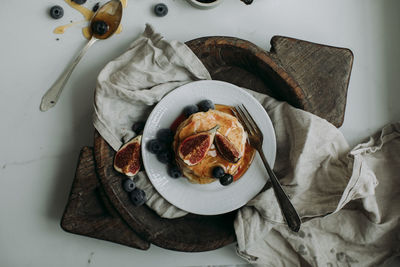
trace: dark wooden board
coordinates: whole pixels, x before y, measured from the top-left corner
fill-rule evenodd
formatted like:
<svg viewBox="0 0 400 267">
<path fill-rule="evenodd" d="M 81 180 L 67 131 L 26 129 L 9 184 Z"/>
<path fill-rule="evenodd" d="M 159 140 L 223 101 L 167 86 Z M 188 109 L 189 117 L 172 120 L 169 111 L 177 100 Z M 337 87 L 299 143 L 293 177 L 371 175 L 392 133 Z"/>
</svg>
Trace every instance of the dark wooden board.
<svg viewBox="0 0 400 267">
<path fill-rule="evenodd" d="M 258 92 L 268 94 L 280 100 L 284 100 L 297 107 L 302 108 L 302 100 L 305 97 L 297 82 L 287 73 L 283 67 L 276 63 L 276 60 L 265 50 L 247 41 L 232 37 L 220 37 L 206 37 L 195 39 L 186 43 L 199 58 L 210 73 L 212 79 L 226 81 L 245 88 L 251 89 Z"/>
<path fill-rule="evenodd" d="M 94 162 L 93 149 L 85 146 L 81 151 L 75 176 L 67 205 L 64 212 L 61 222 L 61 226 L 65 231 L 86 236 L 118 243 L 135 248 L 146 250 L 150 247 L 150 243 L 138 236 L 118 214 L 110 204 L 104 194 L 96 176 Z"/>
<path fill-rule="evenodd" d="M 113 165 L 114 151 L 104 140 L 96 131 L 95 138 L 94 150 L 99 152 L 95 152 L 95 159 L 97 164 L 96 169 L 101 183 L 105 191 L 111 202 L 116 208 L 126 222 L 140 235 L 145 239 L 159 246 L 173 250 L 195 252 L 215 249 L 231 243 L 235 240 L 233 226 L 232 222 L 234 217 L 233 213 L 217 216 L 202 216 L 191 214 L 181 218 L 175 219 L 167 219 L 161 218 L 153 211 L 145 205 L 135 207 L 130 201 L 127 194 L 123 189 L 121 185 L 124 176 L 114 170 Z"/>
<path fill-rule="evenodd" d="M 292 105 L 310 112 L 327 120 L 337 127 L 341 126 L 344 120 L 347 92 L 353 61 L 353 53 L 349 49 L 323 45 L 281 36 L 274 36 L 271 40 L 271 51 L 269 52 L 247 41 L 231 37 L 205 37 L 193 40 L 186 43 L 200 59 L 209 71 L 213 79 L 226 81 L 259 92 L 268 94 L 280 100 L 286 101 Z"/>
<path fill-rule="evenodd" d="M 301 108 L 327 120 L 337 127 L 339 127 L 343 124 L 346 105 L 348 87 L 354 56 L 350 49 L 341 48 L 318 44 L 292 38 L 278 36 L 274 36 L 271 40 L 271 54 L 276 60 L 277 64 L 281 66 L 296 80 L 302 92 L 303 97 L 300 101 Z"/>
<path fill-rule="evenodd" d="M 351 51 L 347 49 L 321 45 L 285 37 L 276 36 L 271 41 L 271 52 L 266 51 L 245 40 L 229 37 L 203 37 L 186 43 L 200 59 L 209 71 L 213 79 L 226 81 L 244 87 L 273 96 L 278 99 L 287 101 L 293 105 L 323 117 L 338 127 L 342 124 L 345 110 L 347 90 L 353 59 Z M 226 245 L 235 241 L 233 223 L 235 212 L 216 216 L 201 216 L 190 214 L 182 218 L 170 220 L 161 218 L 146 206 L 138 207 L 133 206 L 121 186 L 122 175 L 114 171 L 112 166 L 114 151 L 96 131 L 95 136 L 94 152 L 97 175 L 106 195 L 106 200 L 129 227 L 143 239 L 162 247 L 173 250 L 184 251 L 201 251 L 212 250 Z M 115 235 L 114 242 L 123 243 Z M 93 220 L 93 227 L 96 228 L 97 222 Z"/>
</svg>

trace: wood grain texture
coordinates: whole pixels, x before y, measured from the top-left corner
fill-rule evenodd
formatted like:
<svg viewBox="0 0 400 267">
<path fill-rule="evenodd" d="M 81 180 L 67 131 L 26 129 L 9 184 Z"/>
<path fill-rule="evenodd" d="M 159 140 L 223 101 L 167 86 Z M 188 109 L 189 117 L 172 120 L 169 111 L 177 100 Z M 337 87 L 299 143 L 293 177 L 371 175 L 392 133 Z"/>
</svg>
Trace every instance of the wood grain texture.
<svg viewBox="0 0 400 267">
<path fill-rule="evenodd" d="M 146 250 L 150 247 L 149 242 L 139 237 L 118 214 L 108 202 L 96 177 L 93 154 L 93 149 L 85 146 L 81 151 L 76 172 L 68 202 L 61 221 L 61 226 L 65 231 L 117 243 L 135 248 Z"/>
<path fill-rule="evenodd" d="M 232 83 L 238 86 L 251 89 L 257 92 L 268 94 L 280 100 L 284 100 L 296 107 L 303 108 L 302 104 L 302 100 L 305 96 L 298 84 L 285 70 L 282 66 L 276 63 L 274 58 L 265 50 L 247 41 L 241 39 L 230 37 L 206 37 L 195 39 L 186 43 L 199 58 L 210 73 L 213 80 L 220 80 Z"/>
<path fill-rule="evenodd" d="M 353 61 L 353 53 L 348 49 L 318 44 L 287 37 L 275 36 L 271 39 L 271 51 L 269 52 L 247 41 L 236 38 L 215 36 L 195 39 L 186 43 L 199 58 L 209 71 L 213 79 L 226 81 L 242 87 L 249 88 L 255 91 L 268 94 L 280 100 L 286 101 L 292 105 L 310 112 L 325 119 L 339 128 L 343 123 L 347 98 L 347 92 Z"/>
<path fill-rule="evenodd" d="M 288 72 L 297 82 L 304 97 L 299 100 L 303 109 L 327 120 L 337 127 L 339 127 L 343 124 L 347 98 L 347 93 L 354 56 L 351 50 L 345 48 L 341 48 L 318 44 L 287 37 L 278 36 L 274 36 L 271 41 L 271 54 L 276 60 L 274 61 Z"/>
<path fill-rule="evenodd" d="M 122 183 L 124 176 L 114 170 L 113 165 L 114 151 L 96 131 L 94 151 L 95 150 L 96 169 L 101 183 L 108 197 L 113 205 L 122 217 L 139 235 L 158 246 L 169 249 L 174 250 L 190 252 L 212 250 L 226 245 L 232 243 L 235 239 L 233 226 L 232 222 L 234 217 L 234 213 L 230 213 L 217 216 L 202 216 L 191 214 L 181 218 L 175 219 L 167 219 L 161 218 L 152 210 L 145 205 L 136 207 L 131 203 L 126 192 L 122 189 Z"/>
<path fill-rule="evenodd" d="M 348 84 L 354 55 L 347 49 L 321 45 L 290 38 L 277 36 L 271 39 L 271 52 L 266 51 L 247 41 L 231 37 L 217 37 L 199 38 L 186 43 L 201 60 L 210 73 L 213 79 L 225 81 L 259 92 L 268 94 L 280 100 L 286 101 L 294 106 L 313 113 L 326 119 L 338 127 L 343 123 Z M 79 206 L 76 197 L 71 197 L 66 212 L 68 216 L 64 215 L 62 225 L 65 230 L 76 233 L 99 238 L 96 232 L 108 229 L 108 240 L 122 244 L 128 244 L 124 237 L 111 229 L 116 227 L 114 220 L 107 215 L 105 221 L 103 215 L 108 208 L 108 214 L 113 214 L 112 218 L 119 217 L 131 228 L 134 236 L 138 237 L 136 246 L 146 250 L 149 242 L 168 249 L 188 252 L 213 250 L 231 243 L 235 241 L 233 223 L 235 212 L 217 216 L 201 216 L 190 214 L 182 218 L 170 220 L 161 218 L 146 206 L 134 207 L 130 202 L 127 194 L 123 191 L 121 183 L 124 176 L 114 171 L 113 164 L 114 151 L 99 134 L 95 132 L 94 152 L 97 176 L 100 182 L 104 194 L 93 195 L 94 181 L 93 158 L 81 157 L 81 162 L 78 167 L 75 181 L 72 190 L 80 193 Z M 90 177 L 91 185 L 82 186 L 77 182 L 86 176 Z M 88 223 L 87 211 L 93 212 L 89 217 L 93 220 Z M 98 200 L 102 198 L 104 204 L 99 206 Z M 92 192 L 82 199 L 86 191 Z M 80 207 L 85 201 L 87 208 Z M 96 201 L 97 208 L 92 208 Z M 87 147 L 82 153 L 87 153 Z M 93 225 L 100 226 L 93 229 Z"/>
</svg>

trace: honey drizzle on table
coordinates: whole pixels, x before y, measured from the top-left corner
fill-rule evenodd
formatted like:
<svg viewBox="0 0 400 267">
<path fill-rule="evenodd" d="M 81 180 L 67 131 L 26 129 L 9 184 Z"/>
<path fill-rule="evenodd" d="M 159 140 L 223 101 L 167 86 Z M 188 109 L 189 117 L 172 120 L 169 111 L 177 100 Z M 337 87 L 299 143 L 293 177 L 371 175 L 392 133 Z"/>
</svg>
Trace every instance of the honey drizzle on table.
<svg viewBox="0 0 400 267">
<path fill-rule="evenodd" d="M 58 34 L 62 34 L 66 31 L 65 30 L 77 24 L 84 23 L 90 21 L 93 16 L 95 12 L 81 5 L 76 4 L 76 3 L 71 0 L 64 0 L 67 4 L 82 14 L 84 18 L 84 20 L 69 23 L 65 25 L 63 25 L 56 27 L 53 31 L 53 33 Z M 82 28 L 82 33 L 85 38 L 90 39 L 92 35 L 90 28 L 90 25 L 87 26 Z M 118 34 L 122 32 L 122 28 L 121 23 L 114 34 Z M 121 3 L 124 9 L 127 5 L 127 0 L 120 0 Z"/>
<path fill-rule="evenodd" d="M 74 22 L 64 25 L 58 27 L 54 29 L 53 33 L 58 34 L 63 34 L 67 28 L 71 27 L 77 24 L 79 24 L 85 22 L 85 20 L 81 20 L 83 21 L 78 21 Z"/>
</svg>

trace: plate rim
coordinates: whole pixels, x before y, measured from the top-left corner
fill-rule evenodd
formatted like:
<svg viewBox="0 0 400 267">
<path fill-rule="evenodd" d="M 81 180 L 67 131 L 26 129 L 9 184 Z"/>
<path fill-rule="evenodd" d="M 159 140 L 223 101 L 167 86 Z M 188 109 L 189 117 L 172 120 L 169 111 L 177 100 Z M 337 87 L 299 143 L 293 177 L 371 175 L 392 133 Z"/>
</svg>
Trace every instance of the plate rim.
<svg viewBox="0 0 400 267">
<path fill-rule="evenodd" d="M 275 129 L 273 125 L 270 117 L 265 109 L 257 99 L 243 88 L 231 83 L 223 81 L 215 80 L 200 80 L 198 81 L 189 82 L 174 89 L 169 92 L 163 96 L 160 100 L 153 108 L 149 115 L 144 128 L 143 133 L 143 137 L 145 137 L 145 134 L 149 127 L 148 121 L 157 110 L 157 109 L 162 103 L 170 98 L 175 94 L 180 91 L 195 84 L 207 83 L 208 84 L 217 84 L 233 88 L 238 91 L 248 96 L 258 107 L 262 109 L 267 119 L 266 120 L 267 128 L 273 132 L 271 137 L 273 145 L 273 150 L 273 154 L 269 162 L 272 169 L 274 165 L 276 158 L 276 149 L 277 149 Z M 204 215 L 217 215 L 229 213 L 242 207 L 249 201 L 253 198 L 259 194 L 263 187 L 259 188 L 253 197 L 244 201 L 239 204 L 233 206 L 229 209 L 222 212 L 203 212 L 188 210 L 182 207 L 174 201 L 173 201 L 166 195 L 164 191 L 160 191 L 158 187 L 147 170 L 148 166 L 147 167 L 145 162 L 149 153 L 145 147 L 147 143 L 143 141 L 147 138 L 142 138 L 141 150 L 141 154 L 143 161 L 143 165 L 146 172 L 147 176 L 156 192 L 161 195 L 164 199 L 166 201 L 172 205 L 182 210 L 193 214 Z M 265 178 L 265 182 L 263 182 L 263 186 L 264 186 L 269 178 Z M 188 179 L 183 177 L 182 177 L 178 179 Z M 246 172 L 242 177 L 246 175 L 247 171 Z M 254 158 L 252 164 L 253 164 L 255 159 Z M 270 154 L 272 150 L 269 150 Z M 256 152 L 257 157 L 258 152 Z M 197 184 L 193 184 L 194 186 Z M 207 98 L 208 96 L 204 97 Z"/>
</svg>

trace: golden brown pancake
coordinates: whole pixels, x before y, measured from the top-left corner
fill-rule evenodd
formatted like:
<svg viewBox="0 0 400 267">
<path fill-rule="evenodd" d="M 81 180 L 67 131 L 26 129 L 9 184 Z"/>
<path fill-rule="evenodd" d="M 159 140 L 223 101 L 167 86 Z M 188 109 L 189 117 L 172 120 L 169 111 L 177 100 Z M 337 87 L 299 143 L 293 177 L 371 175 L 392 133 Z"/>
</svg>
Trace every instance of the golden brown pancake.
<svg viewBox="0 0 400 267">
<path fill-rule="evenodd" d="M 234 163 L 229 162 L 222 157 L 213 144 L 204 159 L 199 163 L 193 166 L 189 166 L 182 161 L 177 155 L 176 157 L 176 161 L 183 173 L 191 182 L 195 183 L 204 184 L 213 182 L 217 180 L 212 175 L 212 169 L 217 166 L 223 167 L 226 173 L 233 175 L 233 176 L 238 173 L 239 168 L 243 168 L 243 158 L 249 158 L 247 157 L 243 157 L 246 149 L 247 135 L 238 119 L 227 112 L 230 112 L 229 107 L 220 105 L 216 105 L 216 110 L 210 110 L 206 112 L 200 112 L 193 114 L 179 125 L 175 134 L 173 146 L 176 152 L 181 141 L 182 141 L 187 137 L 197 133 L 207 131 L 218 125 L 221 126 L 217 131 L 229 139 L 239 151 L 242 156 L 238 162 Z M 250 164 L 251 160 L 245 163 Z M 223 112 L 218 110 L 223 110 Z"/>
</svg>

